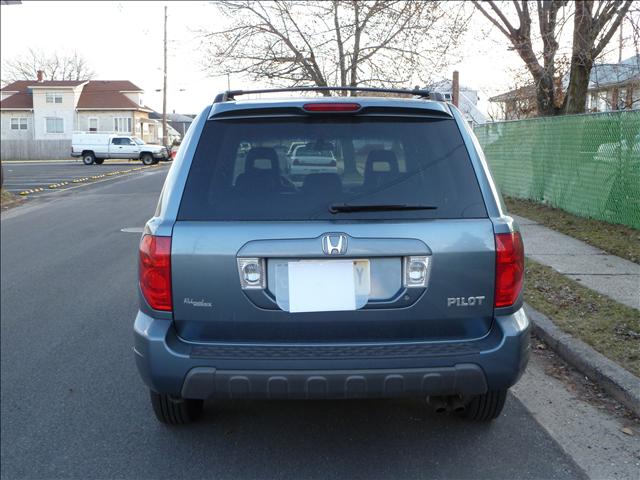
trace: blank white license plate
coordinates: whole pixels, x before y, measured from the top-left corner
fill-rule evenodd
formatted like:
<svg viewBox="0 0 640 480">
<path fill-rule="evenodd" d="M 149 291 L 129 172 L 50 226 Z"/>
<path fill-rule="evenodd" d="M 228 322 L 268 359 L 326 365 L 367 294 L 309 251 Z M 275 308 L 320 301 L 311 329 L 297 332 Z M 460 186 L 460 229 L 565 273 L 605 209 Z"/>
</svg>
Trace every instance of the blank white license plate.
<svg viewBox="0 0 640 480">
<path fill-rule="evenodd" d="M 370 267 L 369 260 L 318 260 L 292 261 L 288 262 L 289 312 L 300 312 L 341 311 L 356 310 L 365 304 L 370 292 Z"/>
</svg>

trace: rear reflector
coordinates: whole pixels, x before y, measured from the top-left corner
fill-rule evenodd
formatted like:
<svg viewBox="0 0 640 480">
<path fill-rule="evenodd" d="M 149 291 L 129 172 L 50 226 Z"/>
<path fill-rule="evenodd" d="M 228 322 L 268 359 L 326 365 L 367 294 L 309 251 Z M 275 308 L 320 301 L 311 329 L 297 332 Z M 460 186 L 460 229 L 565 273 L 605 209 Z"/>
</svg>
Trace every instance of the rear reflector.
<svg viewBox="0 0 640 480">
<path fill-rule="evenodd" d="M 524 275 L 524 251 L 522 239 L 519 232 L 511 232 L 513 233 L 495 234 L 496 254 L 496 266 L 495 299 L 494 306 L 497 308 L 510 306 L 514 304 L 520 294 L 522 288 Z"/>
<path fill-rule="evenodd" d="M 361 105 L 357 103 L 352 103 L 335 102 L 331 103 L 312 103 L 306 104 L 302 107 L 305 111 L 314 112 L 351 112 L 359 110 L 361 107 Z"/>
<path fill-rule="evenodd" d="M 171 270 L 170 265 L 171 237 L 159 237 L 148 235 L 144 235 L 140 243 L 139 254 L 140 259 L 139 268 L 139 282 L 142 293 L 151 308 L 157 310 L 168 311 L 172 311 L 171 284 Z"/>
</svg>

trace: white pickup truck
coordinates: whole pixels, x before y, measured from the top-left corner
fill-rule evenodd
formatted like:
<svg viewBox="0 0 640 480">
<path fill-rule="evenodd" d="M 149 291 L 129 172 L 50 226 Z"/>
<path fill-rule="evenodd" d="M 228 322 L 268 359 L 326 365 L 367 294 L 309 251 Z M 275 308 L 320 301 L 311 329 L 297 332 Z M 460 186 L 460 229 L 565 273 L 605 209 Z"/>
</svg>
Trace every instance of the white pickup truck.
<svg viewBox="0 0 640 480">
<path fill-rule="evenodd" d="M 85 133 L 78 133 L 72 135 L 72 140 L 71 157 L 81 157 L 85 165 L 97 164 L 99 165 L 103 163 L 105 159 L 137 159 L 141 160 L 143 164 L 148 165 L 156 164 L 161 160 L 165 160 L 169 158 L 168 153 L 166 148 L 160 145 L 145 144 L 145 142 L 136 137 L 123 135 L 111 134 Z"/>
</svg>

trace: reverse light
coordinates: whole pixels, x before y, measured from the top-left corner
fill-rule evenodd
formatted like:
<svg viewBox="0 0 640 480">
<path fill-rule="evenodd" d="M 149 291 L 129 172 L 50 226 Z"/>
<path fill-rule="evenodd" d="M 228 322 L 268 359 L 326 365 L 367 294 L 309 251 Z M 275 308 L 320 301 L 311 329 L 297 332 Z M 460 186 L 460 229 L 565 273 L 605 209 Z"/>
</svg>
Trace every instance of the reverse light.
<svg viewBox="0 0 640 480">
<path fill-rule="evenodd" d="M 266 285 L 266 277 L 264 265 L 264 259 L 256 258 L 238 258 L 237 261 L 239 275 L 242 289 L 264 289 Z"/>
<path fill-rule="evenodd" d="M 357 103 L 329 102 L 325 102 L 323 103 L 310 103 L 303 105 L 303 110 L 310 112 L 353 112 L 359 110 L 361 107 L 361 105 Z"/>
<path fill-rule="evenodd" d="M 496 265 L 495 298 L 494 305 L 496 308 L 512 306 L 518 298 L 522 289 L 524 274 L 524 249 L 522 239 L 519 232 L 513 232 L 509 233 L 495 234 L 496 256 Z"/>
<path fill-rule="evenodd" d="M 172 311 L 171 282 L 171 237 L 163 237 L 148 235 L 144 235 L 140 242 L 139 253 L 139 284 L 143 295 L 150 307 L 156 310 L 167 311 Z"/>
<path fill-rule="evenodd" d="M 404 286 L 408 288 L 422 288 L 426 287 L 428 282 L 430 269 L 430 257 L 426 256 L 412 256 L 408 257 L 404 257 Z"/>
</svg>

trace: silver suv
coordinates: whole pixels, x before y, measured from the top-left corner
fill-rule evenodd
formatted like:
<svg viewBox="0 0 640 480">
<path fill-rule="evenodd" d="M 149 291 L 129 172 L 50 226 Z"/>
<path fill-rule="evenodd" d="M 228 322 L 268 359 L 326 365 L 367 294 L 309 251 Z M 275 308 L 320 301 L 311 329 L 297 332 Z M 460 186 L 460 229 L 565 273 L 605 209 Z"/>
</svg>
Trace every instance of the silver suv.
<svg viewBox="0 0 640 480">
<path fill-rule="evenodd" d="M 439 411 L 455 411 L 472 420 L 490 420 L 500 415 L 508 390 L 521 376 L 529 355 L 529 322 L 522 308 L 523 244 L 515 222 L 507 215 L 477 141 L 458 110 L 423 90 L 385 90 L 386 97 L 316 97 L 239 101 L 241 95 L 269 90 L 221 93 L 194 121 L 168 174 L 154 217 L 147 223 L 140 245 L 139 283 L 140 308 L 135 321 L 135 358 L 142 378 L 149 387 L 154 412 L 161 422 L 175 424 L 193 421 L 203 408 L 203 401 L 211 398 L 300 399 L 414 396 L 425 398 Z M 300 146 L 336 161 L 328 171 L 324 159 L 292 173 L 290 151 Z M 314 91 L 355 90 L 359 93 L 373 89 L 308 88 Z"/>
</svg>

